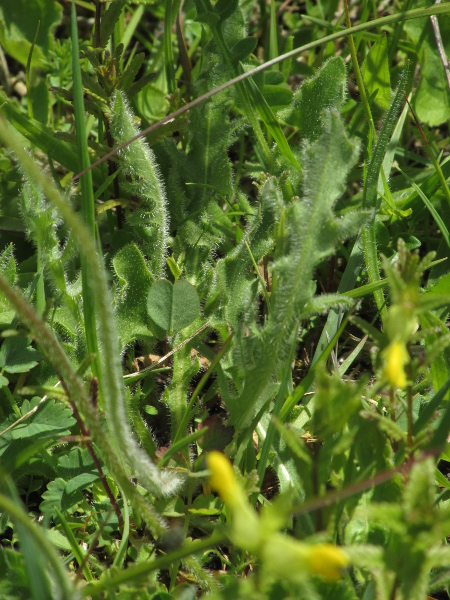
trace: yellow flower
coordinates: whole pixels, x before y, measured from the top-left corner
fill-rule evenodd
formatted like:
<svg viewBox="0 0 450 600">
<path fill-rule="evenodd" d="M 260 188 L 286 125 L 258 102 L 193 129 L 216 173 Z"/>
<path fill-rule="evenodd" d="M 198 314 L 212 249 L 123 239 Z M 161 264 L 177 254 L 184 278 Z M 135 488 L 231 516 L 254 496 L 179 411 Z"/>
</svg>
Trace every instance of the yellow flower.
<svg viewBox="0 0 450 600">
<path fill-rule="evenodd" d="M 350 562 L 346 553 L 340 548 L 331 544 L 318 544 L 309 547 L 307 562 L 308 570 L 312 573 L 321 577 L 327 581 L 331 582 L 339 580 L 343 576 L 343 571 L 347 568 Z"/>
<path fill-rule="evenodd" d="M 209 482 L 212 488 L 217 491 L 224 502 L 232 504 L 236 498 L 240 497 L 242 493 L 237 481 L 230 461 L 221 453 L 217 451 L 211 451 L 207 457 L 207 464 L 211 474 Z"/>
<path fill-rule="evenodd" d="M 337 581 L 342 575 L 343 570 L 349 565 L 349 559 L 343 550 L 331 544 L 319 544 L 310 546 L 291 537 L 278 533 L 267 531 L 253 509 L 248 503 L 243 490 L 236 479 L 231 463 L 221 452 L 213 451 L 207 455 L 207 465 L 210 471 L 210 485 L 220 496 L 229 507 L 232 514 L 230 534 L 231 540 L 238 546 L 259 556 L 265 570 L 278 578 L 289 580 L 295 582 L 303 581 L 310 575 L 317 575 L 328 581 Z"/>
<path fill-rule="evenodd" d="M 409 355 L 404 343 L 397 341 L 391 343 L 385 350 L 383 354 L 385 358 L 385 364 L 383 374 L 392 388 L 398 388 L 402 389 L 406 387 L 407 379 L 404 368 L 409 360 Z"/>
<path fill-rule="evenodd" d="M 231 523 L 230 536 L 233 542 L 240 547 L 252 552 L 258 552 L 261 542 L 261 529 L 259 520 L 252 506 L 250 506 L 243 490 L 236 479 L 231 463 L 221 452 L 213 451 L 208 454 L 207 461 L 207 465 L 211 473 L 209 483 L 212 489 L 218 492 L 223 501 L 227 504 L 231 511 Z"/>
<path fill-rule="evenodd" d="M 259 553 L 265 570 L 280 579 L 296 582 L 302 582 L 311 575 L 316 575 L 329 582 L 336 581 L 341 578 L 344 570 L 349 564 L 349 558 L 342 549 L 331 544 L 324 544 L 308 545 L 289 536 L 277 533 L 267 538 Z"/>
</svg>

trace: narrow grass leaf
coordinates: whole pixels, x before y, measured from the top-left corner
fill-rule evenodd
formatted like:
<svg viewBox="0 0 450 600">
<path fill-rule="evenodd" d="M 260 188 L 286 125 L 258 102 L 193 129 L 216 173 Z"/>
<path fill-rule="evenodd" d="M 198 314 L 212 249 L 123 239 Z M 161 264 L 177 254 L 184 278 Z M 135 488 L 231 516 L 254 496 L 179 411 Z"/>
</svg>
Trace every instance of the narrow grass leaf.
<svg viewBox="0 0 450 600">
<path fill-rule="evenodd" d="M 363 207 L 373 211 L 373 216 L 363 230 L 363 241 L 365 260 L 370 282 L 373 283 L 381 280 L 378 261 L 376 235 L 376 216 L 378 208 L 377 197 L 378 180 L 385 152 L 392 134 L 395 124 L 398 112 L 401 105 L 409 78 L 408 69 L 404 68 L 393 100 L 387 113 L 368 167 L 363 196 Z M 382 319 L 386 318 L 387 312 L 384 296 L 381 291 L 375 291 L 374 296 L 379 310 L 381 314 Z"/>
</svg>

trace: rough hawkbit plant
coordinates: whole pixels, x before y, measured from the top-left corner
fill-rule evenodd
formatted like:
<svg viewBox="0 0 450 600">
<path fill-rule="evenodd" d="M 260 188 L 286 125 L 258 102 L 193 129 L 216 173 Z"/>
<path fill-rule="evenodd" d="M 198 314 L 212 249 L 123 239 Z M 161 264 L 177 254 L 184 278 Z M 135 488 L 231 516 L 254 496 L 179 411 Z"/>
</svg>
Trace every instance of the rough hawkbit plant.
<svg viewBox="0 0 450 600">
<path fill-rule="evenodd" d="M 82 2 L 7 0 L 0 13 L 0 598 L 39 600 L 124 597 L 143 600 L 280 598 L 408 600 L 448 597 L 450 581 L 449 525 L 450 337 L 447 324 L 450 309 L 448 148 L 450 4 L 427 1 L 390 3 L 348 2 L 291 3 L 278 0 L 122 0 Z"/>
</svg>

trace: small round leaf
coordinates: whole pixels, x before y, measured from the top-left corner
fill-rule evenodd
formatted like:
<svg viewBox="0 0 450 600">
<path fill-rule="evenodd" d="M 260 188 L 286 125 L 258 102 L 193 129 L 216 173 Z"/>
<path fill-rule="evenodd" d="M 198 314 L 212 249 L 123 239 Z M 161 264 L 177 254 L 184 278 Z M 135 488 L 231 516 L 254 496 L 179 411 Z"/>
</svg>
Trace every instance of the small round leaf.
<svg viewBox="0 0 450 600">
<path fill-rule="evenodd" d="M 166 332 L 172 333 L 180 331 L 186 327 L 196 319 L 199 314 L 200 308 L 200 304 L 196 290 L 194 286 L 185 280 L 177 281 L 174 286 L 170 281 L 164 279 L 155 283 L 151 288 L 148 295 L 148 309 L 149 315 L 155 325 Z"/>
</svg>

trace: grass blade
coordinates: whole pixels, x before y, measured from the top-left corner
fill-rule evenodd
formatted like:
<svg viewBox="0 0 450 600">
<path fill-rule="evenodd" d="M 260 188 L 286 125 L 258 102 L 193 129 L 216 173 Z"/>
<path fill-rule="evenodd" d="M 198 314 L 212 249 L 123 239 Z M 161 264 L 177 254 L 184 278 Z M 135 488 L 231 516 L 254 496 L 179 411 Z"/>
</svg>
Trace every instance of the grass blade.
<svg viewBox="0 0 450 600">
<path fill-rule="evenodd" d="M 73 78 L 74 104 L 76 134 L 79 165 L 82 170 L 86 170 L 90 164 L 86 135 L 83 93 L 79 55 L 78 35 L 75 4 L 72 0 L 71 26 L 72 44 Z M 100 396 L 100 402 L 103 403 L 103 393 L 102 371 L 99 361 L 99 355 L 95 309 L 95 301 L 90 283 L 91 277 L 90 259 L 81 253 L 82 294 L 83 298 L 83 309 L 87 347 L 89 353 L 96 355 L 92 364 L 93 375 L 99 380 Z M 95 206 L 94 202 L 92 172 L 88 170 L 80 180 L 82 203 L 81 213 L 85 224 L 93 239 L 95 238 Z"/>
</svg>

